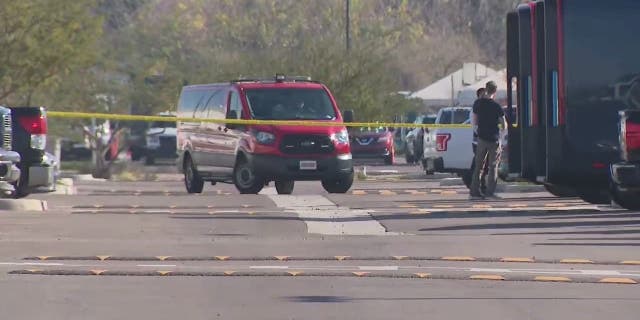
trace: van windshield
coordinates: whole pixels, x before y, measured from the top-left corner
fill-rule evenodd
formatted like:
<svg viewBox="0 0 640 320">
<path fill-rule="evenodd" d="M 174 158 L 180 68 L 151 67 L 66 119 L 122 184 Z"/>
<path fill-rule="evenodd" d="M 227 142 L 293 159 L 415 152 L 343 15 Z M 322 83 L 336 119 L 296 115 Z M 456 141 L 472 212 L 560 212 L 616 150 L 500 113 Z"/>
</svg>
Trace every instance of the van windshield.
<svg viewBox="0 0 640 320">
<path fill-rule="evenodd" d="M 249 89 L 245 90 L 246 97 L 254 119 L 261 120 L 332 120 L 336 119 L 336 114 L 331 101 L 325 90 L 321 89 L 308 89 L 294 88 L 274 89 L 270 88 L 268 89 Z"/>
</svg>

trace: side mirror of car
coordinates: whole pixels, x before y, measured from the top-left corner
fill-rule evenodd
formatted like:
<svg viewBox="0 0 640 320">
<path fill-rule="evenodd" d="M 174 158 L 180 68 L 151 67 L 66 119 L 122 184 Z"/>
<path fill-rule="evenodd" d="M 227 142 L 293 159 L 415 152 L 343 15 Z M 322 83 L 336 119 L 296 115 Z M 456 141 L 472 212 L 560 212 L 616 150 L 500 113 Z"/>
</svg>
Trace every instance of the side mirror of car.
<svg viewBox="0 0 640 320">
<path fill-rule="evenodd" d="M 346 123 L 350 123 L 354 122 L 354 111 L 352 110 L 345 110 L 343 116 L 343 121 Z"/>
<path fill-rule="evenodd" d="M 236 110 L 230 110 L 227 112 L 226 119 L 236 120 L 238 119 L 238 115 Z M 240 126 L 238 124 L 232 123 L 234 124 L 228 123 L 227 122 L 226 127 L 229 129 L 236 129 Z"/>
</svg>

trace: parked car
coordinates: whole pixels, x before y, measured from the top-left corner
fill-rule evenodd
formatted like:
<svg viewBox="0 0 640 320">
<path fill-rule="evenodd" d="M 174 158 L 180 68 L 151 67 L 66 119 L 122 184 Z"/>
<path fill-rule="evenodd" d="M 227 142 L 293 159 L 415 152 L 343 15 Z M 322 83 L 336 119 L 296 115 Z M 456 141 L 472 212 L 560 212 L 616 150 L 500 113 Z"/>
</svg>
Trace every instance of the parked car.
<svg viewBox="0 0 640 320">
<path fill-rule="evenodd" d="M 176 122 L 154 121 L 145 133 L 146 142 L 145 153 L 145 163 L 148 165 L 153 165 L 156 159 L 177 159 L 177 142 L 176 137 L 177 135 Z M 169 112 L 158 113 L 158 116 L 165 117 L 176 117 L 175 113 Z"/>
<path fill-rule="evenodd" d="M 462 175 L 469 171 L 470 162 L 473 157 L 473 151 L 472 147 L 473 135 L 471 128 L 437 128 L 424 136 L 424 156 L 422 160 L 422 165 L 427 175 L 432 174 L 435 172 L 441 172 L 456 173 Z M 441 125 L 468 124 L 470 120 L 471 107 L 449 107 L 439 110 L 435 124 Z"/>
<path fill-rule="evenodd" d="M 395 164 L 395 151 L 393 137 L 393 130 L 383 127 L 368 127 L 366 128 L 361 127 L 357 128 L 350 128 L 349 131 L 351 149 L 354 159 L 378 159 L 383 160 L 385 164 L 390 165 Z"/>
<path fill-rule="evenodd" d="M 12 126 L 11 109 L 4 107 L 0 107 L 0 135 L 1 139 L 0 152 L 0 191 L 3 196 L 8 195 L 12 195 L 15 193 L 15 189 L 14 185 L 20 180 L 20 169 L 17 167 L 20 162 L 20 154 L 12 150 L 12 133 L 13 129 Z"/>
<path fill-rule="evenodd" d="M 18 164 L 21 173 L 18 181 L 14 184 L 16 198 L 24 197 L 31 193 L 35 188 L 50 186 L 54 180 L 54 168 L 45 156 L 45 149 L 47 138 L 47 124 L 46 109 L 43 107 L 11 107 L 12 127 L 12 150 L 20 153 L 20 161 Z"/>
<path fill-rule="evenodd" d="M 245 79 L 223 83 L 185 86 L 180 95 L 177 114 L 179 118 L 193 118 L 195 121 L 179 121 L 177 126 L 178 168 L 184 175 L 186 188 L 189 193 L 201 193 L 205 182 L 231 182 L 243 194 L 258 194 L 268 182 L 274 181 L 278 194 L 292 194 L 295 181 L 304 180 L 321 181 L 325 190 L 331 193 L 346 193 L 353 183 L 354 173 L 348 132 L 343 123 L 343 118 L 333 96 L 325 85 L 307 78 L 278 76 L 270 79 Z M 251 124 L 246 125 L 203 122 L 196 119 L 245 120 L 321 121 L 329 124 L 320 126 Z M 353 113 L 345 112 L 345 121 L 353 120 Z"/>
<path fill-rule="evenodd" d="M 417 127 L 409 130 L 405 138 L 405 158 L 407 163 L 412 164 L 418 163 L 422 160 L 423 156 L 423 151 L 424 147 L 423 143 L 425 134 L 429 132 L 428 128 Z M 414 123 L 417 124 L 434 124 L 436 121 L 437 115 L 422 115 L 418 116 Z"/>
</svg>

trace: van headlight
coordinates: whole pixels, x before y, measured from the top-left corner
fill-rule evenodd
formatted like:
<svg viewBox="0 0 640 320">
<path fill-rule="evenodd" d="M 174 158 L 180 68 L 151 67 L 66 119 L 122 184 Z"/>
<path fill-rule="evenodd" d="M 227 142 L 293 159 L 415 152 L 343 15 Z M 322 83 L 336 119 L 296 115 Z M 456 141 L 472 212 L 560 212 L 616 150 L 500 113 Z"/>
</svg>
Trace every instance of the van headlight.
<svg viewBox="0 0 640 320">
<path fill-rule="evenodd" d="M 345 130 L 341 130 L 340 132 L 333 134 L 333 140 L 340 144 L 348 144 L 349 142 L 349 137 L 348 132 L 345 128 Z"/>
<path fill-rule="evenodd" d="M 272 144 L 275 140 L 275 135 L 271 133 L 262 131 L 257 131 L 254 135 L 258 143 L 266 145 Z"/>
</svg>

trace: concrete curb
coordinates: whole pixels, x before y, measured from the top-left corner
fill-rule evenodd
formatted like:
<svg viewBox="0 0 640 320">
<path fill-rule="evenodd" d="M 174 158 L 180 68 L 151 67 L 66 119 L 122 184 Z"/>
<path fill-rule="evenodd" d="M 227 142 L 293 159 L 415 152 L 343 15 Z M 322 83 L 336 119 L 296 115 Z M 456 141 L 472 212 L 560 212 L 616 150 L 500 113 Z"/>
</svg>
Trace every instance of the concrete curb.
<svg viewBox="0 0 640 320">
<path fill-rule="evenodd" d="M 546 191 L 543 185 L 524 185 L 502 184 L 498 184 L 496 188 L 497 193 L 498 192 L 505 193 L 523 193 L 538 192 L 542 192 Z"/>
<path fill-rule="evenodd" d="M 106 181 L 106 179 L 98 179 L 94 178 L 91 174 L 78 174 L 76 175 L 72 175 L 71 178 L 74 181 Z"/>
<path fill-rule="evenodd" d="M 47 202 L 45 201 L 33 199 L 0 199 L 0 211 L 34 211 L 41 212 L 47 210 Z"/>
<path fill-rule="evenodd" d="M 440 186 L 463 186 L 464 184 L 462 178 L 445 178 L 440 182 Z"/>
</svg>

